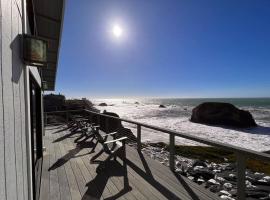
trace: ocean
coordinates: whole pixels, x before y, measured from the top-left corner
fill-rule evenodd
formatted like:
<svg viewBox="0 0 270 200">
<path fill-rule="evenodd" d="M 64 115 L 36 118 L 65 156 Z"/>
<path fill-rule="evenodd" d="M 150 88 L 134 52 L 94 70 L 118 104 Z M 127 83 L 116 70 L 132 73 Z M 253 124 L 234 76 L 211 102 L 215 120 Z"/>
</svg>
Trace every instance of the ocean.
<svg viewBox="0 0 270 200">
<path fill-rule="evenodd" d="M 270 151 L 270 98 L 209 98 L 191 99 L 169 98 L 142 98 L 140 99 L 97 99 L 93 100 L 95 107 L 101 111 L 115 112 L 122 118 L 124 118 L 177 131 L 216 141 L 234 145 L 257 151 Z M 226 102 L 231 103 L 237 107 L 251 112 L 256 122 L 260 126 L 253 128 L 235 129 L 211 126 L 194 123 L 189 120 L 191 116 L 192 109 L 203 102 Z M 169 138 L 167 134 L 144 128 L 142 130 L 142 141 L 147 142 L 163 142 L 168 143 Z M 180 145 L 204 145 L 193 141 L 177 137 L 176 138 L 176 143 Z M 136 127 L 127 123 L 123 123 L 124 126 L 130 128 L 136 136 Z M 109 105 L 104 107 L 97 105 L 104 102 Z M 161 104 L 166 106 L 166 108 L 158 108 Z"/>
</svg>

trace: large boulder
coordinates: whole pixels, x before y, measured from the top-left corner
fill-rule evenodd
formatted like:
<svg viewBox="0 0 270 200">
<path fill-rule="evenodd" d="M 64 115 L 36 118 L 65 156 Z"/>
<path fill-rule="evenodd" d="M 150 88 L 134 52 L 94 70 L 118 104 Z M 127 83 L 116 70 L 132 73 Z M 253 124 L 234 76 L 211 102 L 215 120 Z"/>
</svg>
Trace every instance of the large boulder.
<svg viewBox="0 0 270 200">
<path fill-rule="evenodd" d="M 107 106 L 107 104 L 105 103 L 101 103 L 97 106 Z"/>
<path fill-rule="evenodd" d="M 234 127 L 245 128 L 257 126 L 257 125 L 250 112 L 236 108 L 235 106 L 229 103 L 210 102 L 206 102 L 199 105 L 192 110 L 192 114 L 191 119 L 192 122 L 205 124 L 214 125 L 219 125 L 230 126 Z"/>
</svg>

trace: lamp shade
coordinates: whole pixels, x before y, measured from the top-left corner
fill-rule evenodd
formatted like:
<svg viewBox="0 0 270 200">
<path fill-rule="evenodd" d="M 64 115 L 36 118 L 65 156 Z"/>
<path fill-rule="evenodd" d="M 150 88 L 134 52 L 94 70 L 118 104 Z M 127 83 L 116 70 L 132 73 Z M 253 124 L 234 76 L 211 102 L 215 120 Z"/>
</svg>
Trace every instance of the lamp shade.
<svg viewBox="0 0 270 200">
<path fill-rule="evenodd" d="M 35 36 L 29 35 L 23 35 L 23 57 L 25 64 L 42 67 L 47 66 L 47 53 L 48 45 L 47 41 L 42 39 Z"/>
</svg>

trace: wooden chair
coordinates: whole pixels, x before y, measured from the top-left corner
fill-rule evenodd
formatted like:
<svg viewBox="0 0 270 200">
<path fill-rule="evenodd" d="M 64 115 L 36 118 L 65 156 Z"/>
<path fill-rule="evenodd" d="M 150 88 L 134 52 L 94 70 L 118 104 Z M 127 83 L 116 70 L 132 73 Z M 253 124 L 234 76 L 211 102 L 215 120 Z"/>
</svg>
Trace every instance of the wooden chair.
<svg viewBox="0 0 270 200">
<path fill-rule="evenodd" d="M 109 154 L 108 155 L 108 156 L 105 160 L 101 162 L 97 169 L 97 172 L 101 172 L 106 166 L 108 160 L 109 162 L 113 157 L 115 161 L 117 157 L 117 156 L 121 157 L 123 161 L 124 162 L 125 162 L 126 156 L 126 151 L 125 144 L 126 146 L 125 140 L 126 142 L 127 137 L 121 137 L 117 138 L 117 136 L 118 132 L 114 132 L 102 135 L 100 129 L 99 131 L 99 126 L 93 126 L 93 130 L 92 130 L 97 141 L 97 143 L 101 144 L 103 148 L 102 149 L 101 151 L 94 156 L 92 157 L 91 162 L 94 163 L 97 158 L 103 153 Z M 109 136 L 113 138 L 113 140 L 108 140 Z"/>
</svg>

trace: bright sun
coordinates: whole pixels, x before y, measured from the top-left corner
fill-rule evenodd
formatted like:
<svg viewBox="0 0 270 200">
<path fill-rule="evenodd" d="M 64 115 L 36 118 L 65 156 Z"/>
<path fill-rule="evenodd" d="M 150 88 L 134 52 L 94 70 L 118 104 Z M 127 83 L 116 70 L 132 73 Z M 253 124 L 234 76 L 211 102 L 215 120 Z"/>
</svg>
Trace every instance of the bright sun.
<svg viewBox="0 0 270 200">
<path fill-rule="evenodd" d="M 115 24 L 112 28 L 112 32 L 113 34 L 116 38 L 120 38 L 122 36 L 123 32 L 123 31 L 122 27 L 116 24 L 116 26 Z"/>
</svg>

